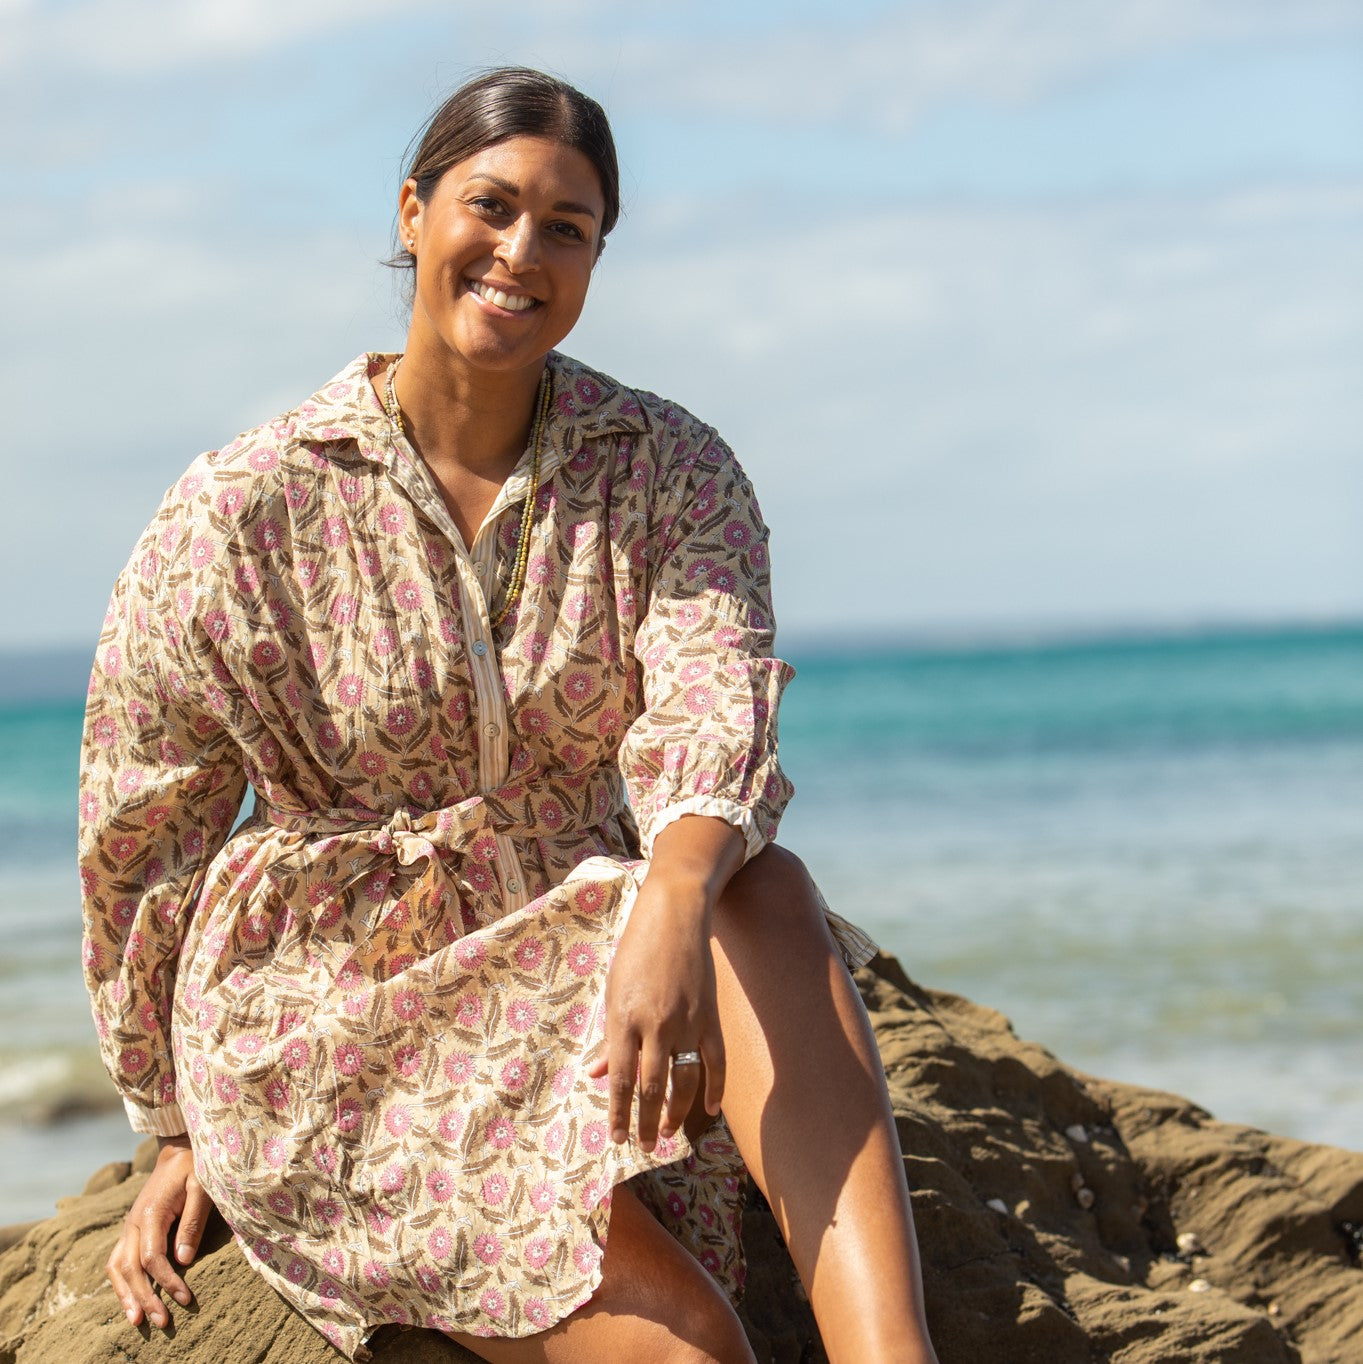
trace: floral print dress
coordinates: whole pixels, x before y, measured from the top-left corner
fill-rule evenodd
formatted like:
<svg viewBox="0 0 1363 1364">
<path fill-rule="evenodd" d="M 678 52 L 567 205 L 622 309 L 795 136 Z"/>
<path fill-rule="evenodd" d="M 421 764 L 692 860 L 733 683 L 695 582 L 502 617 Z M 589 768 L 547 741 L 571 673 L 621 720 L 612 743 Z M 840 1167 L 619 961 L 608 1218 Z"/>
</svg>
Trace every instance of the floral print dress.
<svg viewBox="0 0 1363 1364">
<path fill-rule="evenodd" d="M 505 1337 L 542 1331 L 588 1300 L 599 1281 L 612 1187 L 628 1178 L 660 1221 L 734 1294 L 741 1285 L 740 1160 L 721 1120 L 693 1145 L 681 1132 L 649 1153 L 608 1140 L 606 1082 L 587 1079 L 583 1059 L 602 1035 L 605 974 L 659 829 L 689 812 L 720 817 L 743 831 L 750 856 L 769 842 L 791 789 L 776 761 L 776 707 L 791 669 L 773 657 L 766 531 L 741 468 L 715 433 L 684 411 L 554 353 L 539 487 L 529 488 L 529 451 L 466 549 L 424 464 L 388 420 L 373 385 L 392 357 L 364 355 L 295 410 L 198 459 L 168 493 L 116 586 L 97 652 L 87 705 L 80 811 L 85 967 L 103 1054 L 138 1132 L 191 1134 L 197 1173 L 257 1269 L 349 1358 L 366 1358 L 365 1338 L 386 1321 Z M 524 593 L 499 627 L 525 496 L 536 498 Z M 870 956 L 870 941 L 829 914 L 849 962 Z M 255 809 L 233 829 L 249 785 Z"/>
</svg>

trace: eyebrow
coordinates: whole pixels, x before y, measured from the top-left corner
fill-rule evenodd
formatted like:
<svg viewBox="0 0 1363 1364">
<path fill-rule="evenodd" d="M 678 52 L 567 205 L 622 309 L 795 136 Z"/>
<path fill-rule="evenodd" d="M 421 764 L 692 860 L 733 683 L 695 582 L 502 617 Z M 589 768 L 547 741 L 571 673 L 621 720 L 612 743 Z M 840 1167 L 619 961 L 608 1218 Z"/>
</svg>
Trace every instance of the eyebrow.
<svg viewBox="0 0 1363 1364">
<path fill-rule="evenodd" d="M 499 188 L 513 197 L 519 197 L 521 192 L 518 186 L 497 176 L 484 172 L 480 172 L 469 178 L 470 182 L 476 180 L 484 181 Z M 552 206 L 554 212 L 564 212 L 587 217 L 595 221 L 597 214 L 590 206 L 574 201 L 559 201 Z"/>
</svg>

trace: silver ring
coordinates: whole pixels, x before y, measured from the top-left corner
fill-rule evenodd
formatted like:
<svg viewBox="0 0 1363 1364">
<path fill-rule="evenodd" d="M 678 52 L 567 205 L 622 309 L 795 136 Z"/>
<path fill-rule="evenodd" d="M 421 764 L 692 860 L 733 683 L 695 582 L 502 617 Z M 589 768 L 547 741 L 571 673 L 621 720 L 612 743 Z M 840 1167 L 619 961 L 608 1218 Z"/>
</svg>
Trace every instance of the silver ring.
<svg viewBox="0 0 1363 1364">
<path fill-rule="evenodd" d="M 701 1064 L 702 1059 L 700 1051 L 684 1051 L 673 1054 L 671 1061 L 673 1067 L 680 1066 L 697 1065 Z"/>
</svg>

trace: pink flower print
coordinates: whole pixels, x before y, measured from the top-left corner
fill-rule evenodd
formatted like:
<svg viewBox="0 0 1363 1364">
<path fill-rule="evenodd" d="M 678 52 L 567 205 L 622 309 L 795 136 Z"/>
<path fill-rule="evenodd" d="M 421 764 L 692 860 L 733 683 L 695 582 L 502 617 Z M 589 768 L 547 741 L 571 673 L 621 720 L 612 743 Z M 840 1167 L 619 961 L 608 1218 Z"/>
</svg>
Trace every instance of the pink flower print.
<svg viewBox="0 0 1363 1364">
<path fill-rule="evenodd" d="M 622 725 L 622 717 L 619 710 L 611 707 L 606 707 L 599 712 L 596 723 L 598 735 L 608 739 L 620 732 Z"/>
<path fill-rule="evenodd" d="M 398 1072 L 406 1078 L 411 1078 L 417 1074 L 422 1065 L 422 1054 L 419 1048 L 412 1044 L 404 1044 L 396 1050 L 394 1060 Z"/>
<path fill-rule="evenodd" d="M 338 481 L 338 490 L 343 500 L 352 503 L 358 502 L 364 493 L 364 487 L 360 480 L 351 476 L 343 476 Z"/>
<path fill-rule="evenodd" d="M 538 631 L 528 631 L 522 641 L 521 648 L 522 655 L 532 663 L 541 663 L 547 656 L 549 647 L 549 638 L 545 633 Z"/>
<path fill-rule="evenodd" d="M 409 1109 L 404 1105 L 392 1105 L 384 1117 L 385 1125 L 389 1133 L 395 1137 L 401 1137 L 411 1130 L 412 1124 L 412 1117 Z"/>
<path fill-rule="evenodd" d="M 240 1097 L 238 1085 L 230 1075 L 219 1074 L 213 1080 L 214 1088 L 221 1103 L 231 1106 L 237 1103 Z M 195 1063 L 191 1067 L 191 1073 L 198 1084 L 203 1084 L 203 1078 L 198 1072 L 198 1063 L 202 1061 L 203 1057 L 195 1057 Z"/>
<path fill-rule="evenodd" d="M 523 1059 L 516 1057 L 508 1060 L 503 1066 L 500 1072 L 500 1081 L 503 1088 L 510 1091 L 518 1091 L 524 1087 L 528 1078 L 528 1067 Z"/>
<path fill-rule="evenodd" d="M 267 518 L 256 524 L 253 534 L 253 541 L 257 549 L 263 552 L 272 552 L 281 546 L 283 538 L 283 529 L 279 522 L 272 518 Z"/>
<path fill-rule="evenodd" d="M 567 955 L 567 962 L 571 971 L 579 977 L 584 977 L 590 974 L 596 969 L 598 962 L 598 955 L 594 947 L 587 943 L 578 943 L 571 948 Z"/>
<path fill-rule="evenodd" d="M 91 729 L 93 741 L 100 746 L 106 748 L 112 747 L 119 739 L 119 731 L 116 721 L 108 715 L 98 717 Z M 99 806 L 96 800 L 95 807 Z"/>
<path fill-rule="evenodd" d="M 295 569 L 295 575 L 300 583 L 306 588 L 313 586 L 319 577 L 319 566 L 318 561 L 311 559 L 301 559 L 296 562 Z"/>
<path fill-rule="evenodd" d="M 427 773 L 421 772 L 414 775 L 409 782 L 409 789 L 414 801 L 420 805 L 425 806 L 429 804 L 433 797 L 434 789 L 431 779 Z"/>
<path fill-rule="evenodd" d="M 688 601 L 679 604 L 674 611 L 674 619 L 682 626 L 689 629 L 698 624 L 701 618 L 701 610 L 694 602 Z"/>
<path fill-rule="evenodd" d="M 433 688 L 434 674 L 432 666 L 426 658 L 416 657 L 410 661 L 410 671 L 413 683 L 417 688 L 423 691 L 428 691 Z"/>
<path fill-rule="evenodd" d="M 215 504 L 217 513 L 224 517 L 234 517 L 244 508 L 246 500 L 244 492 L 238 487 L 230 487 L 223 490 L 218 496 Z"/>
<path fill-rule="evenodd" d="M 451 1233 L 444 1227 L 437 1227 L 431 1231 L 427 1238 L 427 1250 L 434 1259 L 440 1260 L 445 1258 L 449 1255 L 452 1245 Z"/>
<path fill-rule="evenodd" d="M 573 1004 L 564 1016 L 563 1025 L 566 1032 L 574 1038 L 579 1039 L 583 1036 L 589 1020 L 589 1012 L 586 1005 L 580 1001 Z"/>
<path fill-rule="evenodd" d="M 457 645 L 460 641 L 462 636 L 458 627 L 452 619 L 443 616 L 439 621 L 438 628 L 441 639 L 446 644 L 452 646 Z"/>
<path fill-rule="evenodd" d="M 485 1141 L 494 1148 L 500 1150 L 506 1150 L 514 1144 L 516 1132 L 515 1126 L 509 1117 L 504 1114 L 498 1116 L 488 1123 L 485 1129 Z"/>
<path fill-rule="evenodd" d="M 296 1285 L 304 1283 L 310 1274 L 306 1262 L 295 1256 L 286 1267 L 285 1276 L 288 1280 Z"/>
<path fill-rule="evenodd" d="M 570 700 L 577 703 L 585 702 L 595 695 L 597 688 L 596 678 L 588 672 L 579 670 L 567 674 L 563 683 L 563 691 Z"/>
<path fill-rule="evenodd" d="M 395 1015 L 404 1021 L 410 1022 L 422 1016 L 426 1011 L 427 1006 L 424 997 L 416 990 L 407 989 L 399 991 L 394 995 L 392 1005 Z"/>
<path fill-rule="evenodd" d="M 335 1148 L 325 1145 L 318 1145 L 313 1152 L 313 1162 L 317 1169 L 325 1174 L 329 1174 L 336 1168 L 337 1158 Z"/>
<path fill-rule="evenodd" d="M 480 1296 L 479 1305 L 484 1314 L 494 1319 L 500 1318 L 505 1309 L 505 1301 L 503 1295 L 498 1290 L 491 1288 L 486 1288 Z M 489 1338 L 496 1333 L 478 1326 L 472 1333 L 476 1335 L 486 1334 Z"/>
<path fill-rule="evenodd" d="M 522 1309 L 525 1318 L 534 1326 L 539 1329 L 543 1329 L 549 1326 L 550 1322 L 549 1311 L 547 1305 L 543 1299 L 538 1297 L 530 1297 L 523 1302 Z"/>
<path fill-rule="evenodd" d="M 767 563 L 767 552 L 766 547 L 763 543 L 759 542 L 752 545 L 748 555 L 750 564 L 757 569 L 763 569 Z"/>
<path fill-rule="evenodd" d="M 713 1249 L 707 1248 L 699 1255 L 699 1262 L 712 1276 L 716 1276 L 720 1273 L 721 1265 L 718 1255 Z"/>
<path fill-rule="evenodd" d="M 529 582 L 540 585 L 549 581 L 552 575 L 552 570 L 548 558 L 542 554 L 531 554 L 527 560 L 526 575 Z"/>
<path fill-rule="evenodd" d="M 602 1257 L 602 1251 L 596 1243 L 591 1241 L 585 1241 L 577 1244 L 573 1251 L 573 1260 L 579 1272 L 585 1274 L 590 1274 L 598 1265 Z"/>
<path fill-rule="evenodd" d="M 372 1206 L 365 1212 L 365 1219 L 370 1229 L 378 1236 L 385 1236 L 393 1225 L 393 1215 L 381 1207 Z"/>
<path fill-rule="evenodd" d="M 410 731 L 416 722 L 415 712 L 407 705 L 399 705 L 389 712 L 384 726 L 393 736 L 400 736 Z"/>
<path fill-rule="evenodd" d="M 470 994 L 462 997 L 459 1002 L 456 1013 L 456 1020 L 459 1026 L 470 1029 L 477 1027 L 482 1020 L 484 1008 L 482 999 L 476 995 Z"/>
<path fill-rule="evenodd" d="M 100 801 L 89 791 L 82 793 L 80 800 L 80 813 L 82 820 L 89 822 L 98 818 L 101 807 Z M 110 746 L 116 737 L 116 731 L 114 736 L 104 746 Z"/>
<path fill-rule="evenodd" d="M 552 1209 L 557 1201 L 557 1192 L 551 1184 L 546 1181 L 534 1186 L 530 1192 L 530 1199 L 533 1209 L 540 1213 L 545 1213 Z M 545 1259 L 547 1259 L 549 1248 L 547 1240 L 542 1240 L 537 1244 L 543 1244 Z M 540 1267 L 544 1261 L 540 1261 L 535 1267 Z"/>
<path fill-rule="evenodd" d="M 467 1052 L 454 1052 L 446 1060 L 443 1067 L 444 1074 L 450 1082 L 457 1085 L 466 1083 L 474 1074 L 474 1066 L 472 1058 Z"/>
<path fill-rule="evenodd" d="M 400 533 L 406 528 L 407 520 L 405 513 L 398 504 L 389 501 L 379 510 L 377 518 L 380 528 L 387 533 L 395 535 Z"/>
<path fill-rule="evenodd" d="M 457 724 L 462 722 L 467 716 L 469 712 L 469 704 L 467 695 L 460 691 L 449 702 L 446 712 L 451 721 Z"/>
<path fill-rule="evenodd" d="M 659 1136 L 655 1146 L 655 1154 L 660 1158 L 665 1160 L 673 1154 L 676 1144 L 672 1138 L 664 1137 Z"/>
<path fill-rule="evenodd" d="M 149 1063 L 149 1058 L 147 1053 L 143 1048 L 134 1046 L 123 1048 L 120 1053 L 120 1069 L 127 1075 L 137 1075 L 146 1069 Z"/>
<path fill-rule="evenodd" d="M 562 806 L 550 796 L 539 802 L 536 812 L 539 818 L 539 823 L 549 832 L 557 831 L 561 827 L 563 820 Z"/>
<path fill-rule="evenodd" d="M 323 542 L 327 547 L 336 548 L 344 546 L 349 538 L 348 526 L 344 518 L 338 516 L 326 517 L 323 524 L 322 537 Z"/>
<path fill-rule="evenodd" d="M 480 941 L 473 939 L 462 939 L 453 949 L 454 956 L 459 965 L 466 970 L 473 970 L 481 966 L 486 959 L 487 953 L 486 946 Z M 465 996 L 477 1000 L 478 1006 L 476 1017 L 482 1018 L 482 1001 L 475 996 Z"/>
<path fill-rule="evenodd" d="M 231 634 L 231 621 L 224 611 L 215 609 L 206 612 L 203 618 L 203 624 L 204 630 L 208 637 L 216 642 L 221 642 L 227 639 Z"/>
<path fill-rule="evenodd" d="M 411 579 L 404 579 L 395 586 L 393 594 L 395 603 L 400 610 L 409 611 L 417 611 L 421 609 L 422 603 L 422 595 L 420 585 Z"/>
<path fill-rule="evenodd" d="M 731 593 L 735 590 L 737 583 L 736 577 L 732 570 L 724 566 L 719 566 L 709 574 L 709 585 L 713 590 L 723 593 Z"/>
<path fill-rule="evenodd" d="M 515 1000 L 508 1006 L 506 1017 L 508 1025 L 512 1030 L 521 1033 L 526 1033 L 534 1027 L 538 1020 L 537 1011 L 529 1000 Z"/>
<path fill-rule="evenodd" d="M 686 1203 L 676 1191 L 668 1193 L 667 1202 L 668 1208 L 674 1218 L 680 1219 L 686 1216 L 688 1208 Z"/>
<path fill-rule="evenodd" d="M 378 1287 L 386 1287 L 389 1283 L 391 1277 L 389 1271 L 375 1260 L 371 1259 L 364 1262 L 363 1269 L 364 1277 L 372 1284 Z"/>
<path fill-rule="evenodd" d="M 715 1214 L 712 1208 L 706 1203 L 698 1203 L 695 1210 L 698 1217 L 702 1224 L 707 1228 L 713 1227 L 715 1220 Z"/>
<path fill-rule="evenodd" d="M 682 682 L 687 683 L 692 683 L 709 674 L 710 668 L 708 663 L 698 660 L 694 660 L 681 668 L 679 675 Z"/>
<path fill-rule="evenodd" d="M 608 1133 L 606 1124 L 598 1119 L 584 1124 L 580 1136 L 580 1142 L 584 1150 L 593 1155 L 599 1154 L 606 1146 Z"/>
<path fill-rule="evenodd" d="M 597 913 L 602 907 L 605 901 L 605 895 L 601 885 L 594 883 L 585 883 L 576 889 L 573 894 L 574 907 L 578 912 L 589 915 Z"/>
<path fill-rule="evenodd" d="M 351 624 L 358 616 L 359 604 L 356 598 L 348 594 L 342 593 L 333 600 L 330 610 L 330 618 L 337 624 Z"/>
<path fill-rule="evenodd" d="M 715 704 L 715 693 L 710 687 L 698 684 L 690 687 L 686 690 L 685 697 L 686 707 L 691 714 L 699 716 L 711 714 Z"/>
<path fill-rule="evenodd" d="M 383 627 L 374 632 L 371 642 L 371 650 L 376 656 L 385 657 L 394 652 L 398 647 L 398 639 L 395 633 L 388 627 Z"/>
<path fill-rule="evenodd" d="M 272 668 L 283 660 L 283 655 L 278 645 L 271 640 L 260 640 L 253 646 L 251 655 L 252 661 L 258 668 Z"/>
<path fill-rule="evenodd" d="M 340 1248 L 332 1247 L 324 1251 L 321 1257 L 320 1262 L 322 1269 L 328 1274 L 339 1277 L 345 1274 L 346 1268 L 345 1257 Z"/>
<path fill-rule="evenodd" d="M 432 1200 L 438 1203 L 445 1203 L 452 1197 L 455 1191 L 455 1182 L 448 1171 L 439 1169 L 429 1171 L 426 1177 L 426 1185 L 427 1191 Z"/>
<path fill-rule="evenodd" d="M 566 1134 L 565 1124 L 561 1121 L 556 1121 L 550 1125 L 545 1135 L 544 1142 L 544 1148 L 552 1154 L 556 1154 L 562 1147 Z"/>
<path fill-rule="evenodd" d="M 263 1153 L 267 1164 L 276 1169 L 283 1168 L 287 1155 L 287 1148 L 282 1138 L 277 1136 L 267 1139 L 263 1147 Z"/>
<path fill-rule="evenodd" d="M 285 1066 L 291 1070 L 297 1070 L 306 1066 L 311 1058 L 311 1050 L 307 1040 L 300 1038 L 290 1039 L 281 1052 Z"/>
<path fill-rule="evenodd" d="M 292 1194 L 282 1189 L 277 1189 L 270 1194 L 266 1201 L 271 1210 L 280 1217 L 289 1218 L 293 1217 L 296 1212 L 295 1200 Z"/>
<path fill-rule="evenodd" d="M 484 1203 L 490 1207 L 495 1207 L 504 1202 L 509 1192 L 509 1184 L 507 1178 L 499 1172 L 495 1172 L 484 1179 L 482 1186 L 482 1195 Z"/>
<path fill-rule="evenodd" d="M 556 1098 L 562 1099 L 570 1092 L 574 1081 L 574 1069 L 570 1066 L 562 1066 L 555 1073 L 552 1083 L 552 1091 Z M 585 1004 L 581 1007 L 586 1008 Z"/>
<path fill-rule="evenodd" d="M 274 1109 L 278 1111 L 288 1107 L 291 1097 L 289 1086 L 281 1079 L 276 1078 L 265 1087 L 264 1095 L 267 1103 Z"/>
<path fill-rule="evenodd" d="M 337 1129 L 344 1133 L 349 1133 L 358 1128 L 362 1120 L 362 1112 L 359 1102 L 352 1098 L 344 1098 L 337 1106 L 336 1121 Z"/>
<path fill-rule="evenodd" d="M 456 1141 L 463 1128 L 464 1120 L 463 1114 L 456 1110 L 449 1110 L 442 1114 L 437 1123 L 437 1133 L 442 1140 L 449 1142 Z"/>
<path fill-rule="evenodd" d="M 539 937 L 530 936 L 521 939 L 517 945 L 513 954 L 517 965 L 523 970 L 532 971 L 543 962 L 546 952 L 543 942 Z"/>
<path fill-rule="evenodd" d="M 212 562 L 215 556 L 216 544 L 209 538 L 200 536 L 195 538 L 191 543 L 189 558 L 191 568 L 202 569 Z"/>
<path fill-rule="evenodd" d="M 386 1165 L 380 1173 L 380 1186 L 384 1193 L 393 1195 L 401 1191 L 407 1183 L 407 1168 L 399 1162 L 395 1161 Z"/>
<path fill-rule="evenodd" d="M 343 1075 L 349 1077 L 358 1074 L 363 1064 L 363 1051 L 357 1044 L 346 1042 L 336 1047 L 334 1054 L 334 1063 L 337 1070 Z"/>
<path fill-rule="evenodd" d="M 287 505 L 292 509 L 296 510 L 304 506 L 309 501 L 311 494 L 311 488 L 306 484 L 291 481 L 285 484 L 284 492 Z"/>
<path fill-rule="evenodd" d="M 490 1232 L 484 1232 L 475 1238 L 474 1245 L 474 1253 L 482 1263 L 489 1266 L 498 1263 L 502 1257 L 503 1251 L 501 1240 L 494 1234 Z M 492 1179 L 504 1179 L 499 1174 Z M 501 1202 L 501 1196 L 496 1201 Z"/>
<path fill-rule="evenodd" d="M 340 744 L 341 740 L 339 731 L 333 722 L 324 719 L 317 727 L 317 733 L 319 742 L 323 748 L 335 748 Z"/>
<path fill-rule="evenodd" d="M 739 647 L 743 640 L 743 632 L 734 626 L 720 626 L 715 632 L 713 637 L 715 645 L 722 649 L 730 649 Z"/>
<path fill-rule="evenodd" d="M 337 689 L 338 697 L 342 704 L 351 708 L 357 708 L 362 702 L 364 697 L 365 685 L 363 678 L 355 674 L 344 674 L 339 679 Z"/>
<path fill-rule="evenodd" d="M 240 1129 L 234 1126 L 229 1126 L 222 1131 L 222 1144 L 229 1156 L 234 1157 L 240 1154 L 242 1143 Z"/>
<path fill-rule="evenodd" d="M 259 1034 L 242 1034 L 233 1040 L 233 1048 L 243 1055 L 257 1055 L 264 1045 L 264 1040 Z"/>
<path fill-rule="evenodd" d="M 747 547 L 751 539 L 752 532 L 750 526 L 739 520 L 731 520 L 725 526 L 723 536 L 726 544 L 732 549 L 741 550 Z"/>
</svg>

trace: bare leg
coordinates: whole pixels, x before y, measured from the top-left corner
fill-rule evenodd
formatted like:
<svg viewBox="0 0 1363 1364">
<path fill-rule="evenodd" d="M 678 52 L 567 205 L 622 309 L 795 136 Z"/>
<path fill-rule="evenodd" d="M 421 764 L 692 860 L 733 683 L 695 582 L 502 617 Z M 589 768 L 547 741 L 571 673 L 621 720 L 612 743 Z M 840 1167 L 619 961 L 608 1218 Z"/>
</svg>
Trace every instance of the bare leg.
<svg viewBox="0 0 1363 1364">
<path fill-rule="evenodd" d="M 648 1361 L 655 1364 L 754 1364 L 754 1357 L 735 1313 L 712 1278 L 635 1197 L 626 1185 L 615 1188 L 601 1284 L 591 1301 L 551 1329 L 519 1340 L 487 1339 L 456 1333 L 453 1338 L 492 1364 L 598 1364 L 602 1361 Z"/>
<path fill-rule="evenodd" d="M 832 1364 L 924 1364 L 935 1360 L 922 1310 L 922 1289 L 907 1183 L 879 1056 L 864 1008 L 836 949 L 804 866 L 792 854 L 773 846 L 754 859 L 731 880 L 714 917 L 715 963 L 727 1065 L 723 1112 L 740 1150 L 773 1209 L 815 1313 Z"/>
</svg>

